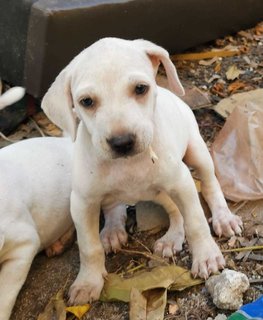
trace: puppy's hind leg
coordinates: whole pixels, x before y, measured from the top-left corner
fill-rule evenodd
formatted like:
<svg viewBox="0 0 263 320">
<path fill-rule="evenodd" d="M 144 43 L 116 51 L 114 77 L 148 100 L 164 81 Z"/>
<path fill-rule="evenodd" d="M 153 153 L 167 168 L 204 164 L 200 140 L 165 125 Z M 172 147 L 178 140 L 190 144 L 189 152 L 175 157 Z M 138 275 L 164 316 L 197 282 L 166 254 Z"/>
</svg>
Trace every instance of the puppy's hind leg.
<svg viewBox="0 0 263 320">
<path fill-rule="evenodd" d="M 192 138 L 187 148 L 187 151 L 184 158 L 184 162 L 189 166 L 193 167 L 197 172 L 201 181 L 201 191 L 212 213 L 212 218 L 213 228 L 216 234 L 219 236 L 223 235 L 228 237 L 242 232 L 242 223 L 241 219 L 230 212 L 218 181 L 215 175 L 213 162 L 206 145 L 199 133 L 193 138 Z"/>
<path fill-rule="evenodd" d="M 32 262 L 35 256 L 39 249 L 40 244 L 38 236 L 34 229 L 22 227 L 19 231 L 16 227 L 16 232 L 15 236 L 13 233 L 13 239 L 19 238 L 18 240 L 11 243 L 13 248 L 4 255 L 4 259 L 1 263 L 0 278 L 0 320 L 7 320 L 9 319 L 18 294 L 24 283 L 28 274 Z M 26 239 L 22 236 L 26 233 Z"/>
<path fill-rule="evenodd" d="M 112 251 L 115 252 L 122 248 L 121 246 L 126 244 L 128 237 L 125 227 L 127 217 L 126 210 L 126 204 L 118 204 L 109 208 L 103 206 L 103 211 L 105 219 L 105 224 L 100 234 L 101 241 L 103 245 L 105 252 L 108 253 Z"/>
<path fill-rule="evenodd" d="M 176 205 L 173 201 L 168 195 L 168 194 L 164 192 L 160 192 L 153 201 L 163 206 L 169 216 L 170 224 L 169 228 L 165 235 L 159 239 L 155 242 L 154 249 L 155 253 L 164 257 L 171 257 L 178 252 L 182 250 L 182 246 L 185 238 L 184 225 L 183 218 L 179 210 Z"/>
<path fill-rule="evenodd" d="M 46 255 L 49 257 L 53 257 L 61 254 L 68 248 L 72 245 L 75 238 L 75 228 L 73 224 L 60 238 L 47 248 L 45 250 Z"/>
</svg>

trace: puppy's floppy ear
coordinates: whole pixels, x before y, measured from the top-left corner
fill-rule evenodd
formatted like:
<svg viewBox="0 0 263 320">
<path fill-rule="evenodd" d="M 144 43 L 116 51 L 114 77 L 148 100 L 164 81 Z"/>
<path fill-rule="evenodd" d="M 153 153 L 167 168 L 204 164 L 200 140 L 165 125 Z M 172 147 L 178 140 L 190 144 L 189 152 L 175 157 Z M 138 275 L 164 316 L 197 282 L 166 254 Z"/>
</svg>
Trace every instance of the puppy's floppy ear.
<svg viewBox="0 0 263 320">
<path fill-rule="evenodd" d="M 149 41 L 138 39 L 139 40 L 134 40 L 134 44 L 135 42 L 142 50 L 144 50 L 151 60 L 153 65 L 157 72 L 160 61 L 162 63 L 165 69 L 167 75 L 168 81 L 170 88 L 175 94 L 179 96 L 183 96 L 185 93 L 184 89 L 178 77 L 176 69 L 174 65 L 170 59 L 169 56 L 168 52 L 163 48 Z"/>
<path fill-rule="evenodd" d="M 43 98 L 41 105 L 41 107 L 44 111 L 50 120 L 52 121 L 59 127 L 71 136 L 71 137 L 74 142 L 76 138 L 77 124 L 77 120 L 75 115 L 73 112 L 73 102 L 71 94 L 70 83 L 70 77 L 67 66 L 57 77 Z"/>
</svg>

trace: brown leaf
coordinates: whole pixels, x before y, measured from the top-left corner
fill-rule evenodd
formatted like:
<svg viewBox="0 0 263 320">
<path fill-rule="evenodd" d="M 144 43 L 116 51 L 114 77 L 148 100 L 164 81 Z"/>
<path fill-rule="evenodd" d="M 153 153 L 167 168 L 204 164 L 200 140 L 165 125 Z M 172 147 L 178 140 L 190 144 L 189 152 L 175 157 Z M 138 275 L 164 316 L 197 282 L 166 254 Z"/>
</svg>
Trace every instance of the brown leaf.
<svg viewBox="0 0 263 320">
<path fill-rule="evenodd" d="M 147 318 L 146 319 L 147 300 L 139 290 L 135 288 L 132 288 L 131 291 L 130 296 L 129 315 L 129 319 L 132 320 L 146 320 Z"/>
<path fill-rule="evenodd" d="M 63 299 L 64 289 L 65 288 L 61 289 L 60 289 L 57 294 L 53 297 L 52 297 L 42 313 L 38 316 L 37 320 L 49 320 L 53 319 L 58 320 L 66 320 L 66 309 L 65 311 L 66 306 Z"/>
<path fill-rule="evenodd" d="M 215 83 L 212 87 L 211 90 L 211 91 L 213 94 L 217 94 L 219 96 L 224 98 L 225 96 L 226 98 L 226 94 L 224 92 L 224 84 L 220 82 Z"/>
<path fill-rule="evenodd" d="M 255 28 L 255 31 L 256 35 L 260 35 L 263 34 L 263 23 L 259 23 Z"/>
<path fill-rule="evenodd" d="M 246 83 L 245 83 L 241 81 L 238 80 L 232 83 L 228 86 L 228 92 L 230 93 L 234 93 L 239 90 L 242 89 L 244 89 L 246 87 Z"/>
<path fill-rule="evenodd" d="M 118 300 L 128 302 L 130 298 L 130 292 L 132 288 L 137 288 L 141 292 L 157 288 L 167 288 L 170 290 L 176 290 L 181 291 L 188 287 L 196 285 L 203 282 L 202 279 L 193 279 L 189 271 L 183 268 L 173 265 L 166 266 L 159 266 L 154 268 L 150 271 L 138 272 L 140 273 L 136 274 L 131 278 L 123 279 L 119 275 L 115 274 L 108 274 L 107 280 L 105 282 L 103 290 L 100 299 L 103 301 L 111 301 Z"/>
</svg>

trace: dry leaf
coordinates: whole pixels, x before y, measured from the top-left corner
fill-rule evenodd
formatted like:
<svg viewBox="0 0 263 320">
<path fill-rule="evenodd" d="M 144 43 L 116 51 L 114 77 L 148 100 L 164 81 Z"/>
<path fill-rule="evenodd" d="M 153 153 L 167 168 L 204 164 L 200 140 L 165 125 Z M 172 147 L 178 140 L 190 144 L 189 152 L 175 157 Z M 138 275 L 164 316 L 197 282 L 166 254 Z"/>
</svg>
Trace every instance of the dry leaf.
<svg viewBox="0 0 263 320">
<path fill-rule="evenodd" d="M 224 98 L 227 95 L 223 92 L 224 90 L 224 84 L 222 83 L 218 82 L 216 83 L 212 86 L 211 91 L 213 94 L 217 94 L 219 96 Z"/>
<path fill-rule="evenodd" d="M 118 300 L 126 302 L 130 301 L 130 293 L 132 288 L 137 288 L 141 292 L 152 289 L 159 288 L 168 288 L 168 290 L 177 290 L 181 291 L 188 287 L 196 285 L 201 283 L 204 281 L 201 279 L 193 279 L 189 271 L 183 268 L 173 265 L 167 266 L 160 266 L 155 268 L 150 271 L 138 272 L 140 273 L 136 274 L 131 278 L 125 279 L 116 274 L 109 274 L 105 283 L 100 299 L 103 301 L 111 301 Z"/>
<path fill-rule="evenodd" d="M 201 60 L 200 59 L 199 64 L 205 66 L 209 66 L 216 62 L 218 59 L 217 55 L 216 57 L 211 58 L 213 59 L 207 60 Z"/>
<path fill-rule="evenodd" d="M 71 313 L 75 315 L 78 319 L 81 319 L 85 313 L 87 313 L 91 306 L 90 304 L 84 304 L 86 305 L 71 306 L 66 308 L 66 311 Z"/>
<path fill-rule="evenodd" d="M 129 320 L 164 320 L 164 314 L 167 301 L 167 290 L 163 288 L 159 288 L 145 291 L 142 294 L 137 288 L 131 288 L 130 301 Z"/>
<path fill-rule="evenodd" d="M 239 75 L 245 73 L 242 70 L 238 69 L 236 65 L 233 65 L 229 67 L 226 73 L 226 78 L 229 80 L 233 80 L 239 77 Z"/>
<path fill-rule="evenodd" d="M 259 23 L 255 28 L 255 31 L 256 35 L 260 35 L 263 34 L 263 23 Z"/>
<path fill-rule="evenodd" d="M 52 297 L 42 313 L 38 316 L 37 320 L 48 320 L 52 319 L 61 320 L 66 320 L 66 306 L 63 299 L 64 289 L 65 288 L 61 289 L 60 289 L 57 294 L 53 297 Z"/>
<path fill-rule="evenodd" d="M 129 319 L 132 320 L 146 320 L 146 315 L 147 301 L 146 299 L 138 289 L 134 288 L 131 289 L 130 298 L 129 315 Z"/>
<path fill-rule="evenodd" d="M 174 60 L 195 60 L 210 59 L 214 57 L 227 57 L 237 55 L 240 53 L 240 50 L 236 48 L 234 49 L 230 49 L 216 50 L 204 52 L 196 53 L 191 53 L 179 54 L 171 56 L 171 59 Z"/>
<path fill-rule="evenodd" d="M 232 83 L 228 86 L 228 91 L 229 93 L 233 93 L 241 89 L 244 89 L 246 86 L 247 85 L 243 82 L 238 80 Z"/>
<path fill-rule="evenodd" d="M 257 105 L 261 105 L 262 104 L 263 96 L 263 89 L 255 89 L 257 90 L 253 90 L 246 92 L 241 93 L 237 93 L 228 98 L 222 100 L 214 107 L 213 108 L 216 112 L 224 118 L 227 118 L 231 113 L 234 109 L 235 107 L 239 107 L 248 103 L 252 103 Z"/>
<path fill-rule="evenodd" d="M 185 91 L 185 95 L 186 96 L 182 97 L 182 100 L 190 106 L 192 110 L 194 110 L 206 107 L 212 104 L 207 93 L 202 92 L 200 89 L 194 86 L 195 87 L 189 88 L 188 87 Z"/>
<path fill-rule="evenodd" d="M 218 62 L 215 67 L 214 70 L 216 73 L 220 72 L 221 70 L 221 62 Z"/>
</svg>

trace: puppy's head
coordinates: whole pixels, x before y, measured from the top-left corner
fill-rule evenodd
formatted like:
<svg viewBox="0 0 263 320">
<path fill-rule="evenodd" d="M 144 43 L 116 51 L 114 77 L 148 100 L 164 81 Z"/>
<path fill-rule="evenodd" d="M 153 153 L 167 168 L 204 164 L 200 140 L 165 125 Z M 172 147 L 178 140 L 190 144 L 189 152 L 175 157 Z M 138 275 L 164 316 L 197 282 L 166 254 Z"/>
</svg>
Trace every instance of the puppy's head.
<svg viewBox="0 0 263 320">
<path fill-rule="evenodd" d="M 75 141 L 77 128 L 76 121 L 76 114 L 83 122 L 90 136 L 94 148 L 99 156 L 108 159 L 131 156 L 140 153 L 149 148 L 153 138 L 154 118 L 154 112 L 156 101 L 157 89 L 155 78 L 160 61 L 165 68 L 171 89 L 178 95 L 183 95 L 184 91 L 179 80 L 174 66 L 169 58 L 168 52 L 162 48 L 148 41 L 142 40 L 131 41 L 114 38 L 106 38 L 97 42 L 80 53 L 58 76 L 44 97 L 42 103 L 42 108 L 51 120 L 71 135 Z"/>
</svg>

